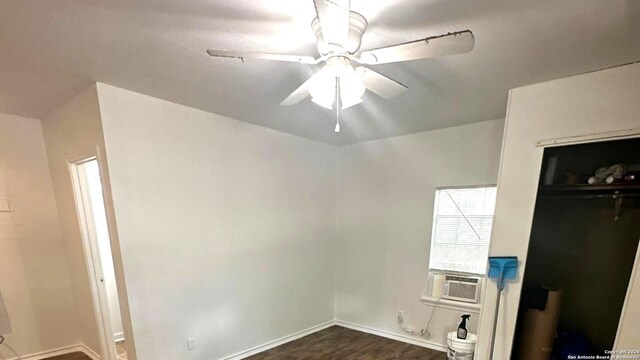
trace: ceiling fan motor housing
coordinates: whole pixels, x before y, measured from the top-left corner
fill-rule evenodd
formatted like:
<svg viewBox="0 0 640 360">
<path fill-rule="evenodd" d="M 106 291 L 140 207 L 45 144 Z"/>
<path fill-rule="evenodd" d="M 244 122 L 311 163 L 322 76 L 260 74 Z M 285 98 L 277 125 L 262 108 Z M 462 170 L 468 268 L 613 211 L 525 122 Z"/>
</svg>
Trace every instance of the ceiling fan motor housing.
<svg viewBox="0 0 640 360">
<path fill-rule="evenodd" d="M 346 44 L 330 44 L 325 41 L 322 35 L 319 18 L 316 17 L 312 22 L 311 26 L 317 41 L 318 52 L 323 56 L 333 53 L 334 54 L 347 54 L 351 55 L 355 54 L 360 50 L 361 40 L 367 26 L 367 21 L 365 17 L 358 13 L 350 11 L 349 22 L 349 30 L 348 39 Z"/>
</svg>

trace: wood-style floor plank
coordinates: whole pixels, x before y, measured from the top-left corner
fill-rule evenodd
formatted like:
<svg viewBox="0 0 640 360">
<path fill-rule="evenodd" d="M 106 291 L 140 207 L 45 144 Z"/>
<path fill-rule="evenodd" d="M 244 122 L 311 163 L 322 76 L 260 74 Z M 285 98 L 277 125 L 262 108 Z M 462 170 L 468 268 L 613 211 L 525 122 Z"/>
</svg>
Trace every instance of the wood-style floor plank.
<svg viewBox="0 0 640 360">
<path fill-rule="evenodd" d="M 331 327 L 247 358 L 247 360 L 365 360 L 382 360 L 395 359 L 418 360 L 446 360 L 446 353 L 441 352 L 401 342 L 337 326 Z"/>
<path fill-rule="evenodd" d="M 92 359 L 82 352 L 76 352 L 63 355 L 51 357 L 44 360 L 90 360 Z M 116 345 L 118 360 L 126 360 L 127 358 L 126 352 L 126 348 L 123 342 Z"/>
<path fill-rule="evenodd" d="M 63 355 L 48 358 L 45 360 L 91 360 L 88 356 L 81 352 L 73 352 L 75 353 L 71 353 Z"/>
<path fill-rule="evenodd" d="M 247 360 L 388 360 L 392 359 L 413 360 L 446 360 L 446 354 L 441 352 L 377 336 L 337 326 L 333 326 L 323 330 L 247 358 Z M 55 357 L 47 360 L 91 360 L 87 356 L 81 353 L 74 353 Z"/>
</svg>

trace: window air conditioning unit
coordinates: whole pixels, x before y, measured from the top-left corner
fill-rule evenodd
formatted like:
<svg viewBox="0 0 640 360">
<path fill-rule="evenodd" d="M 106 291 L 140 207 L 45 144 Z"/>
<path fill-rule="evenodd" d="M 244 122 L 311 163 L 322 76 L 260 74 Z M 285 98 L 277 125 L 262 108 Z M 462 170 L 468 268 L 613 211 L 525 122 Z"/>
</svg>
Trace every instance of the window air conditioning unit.
<svg viewBox="0 0 640 360">
<path fill-rule="evenodd" d="M 444 282 L 442 291 L 442 298 L 445 299 L 473 303 L 478 303 L 480 294 L 481 284 L 481 278 L 477 276 L 458 275 L 444 274 Z"/>
</svg>

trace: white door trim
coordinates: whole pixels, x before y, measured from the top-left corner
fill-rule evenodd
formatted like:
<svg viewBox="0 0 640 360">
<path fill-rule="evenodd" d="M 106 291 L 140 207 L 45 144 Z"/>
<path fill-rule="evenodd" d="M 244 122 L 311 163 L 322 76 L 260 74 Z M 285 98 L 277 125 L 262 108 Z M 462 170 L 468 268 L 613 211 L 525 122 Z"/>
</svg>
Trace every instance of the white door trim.
<svg viewBox="0 0 640 360">
<path fill-rule="evenodd" d="M 630 300 L 632 289 L 639 272 L 638 269 L 640 266 L 640 244 L 639 244 L 633 266 L 631 274 L 629 280 L 625 297 L 621 311 L 620 316 L 613 347 L 613 350 L 623 350 L 618 348 L 622 328 L 625 317 L 626 312 L 631 305 Z"/>
<path fill-rule="evenodd" d="M 568 145 L 573 145 L 597 142 L 628 139 L 638 137 L 640 136 L 640 128 L 632 128 L 623 130 L 608 132 L 598 133 L 560 138 L 541 140 L 536 143 L 536 147 L 550 147 Z"/>
<path fill-rule="evenodd" d="M 94 160 L 99 162 L 97 153 L 95 153 L 77 160 L 68 162 L 74 197 L 81 234 L 83 250 L 85 257 L 94 311 L 96 318 L 100 344 L 100 358 L 106 360 L 117 360 L 117 354 L 115 344 L 113 337 L 112 325 L 110 321 L 108 305 L 106 294 L 104 287 L 100 285 L 103 274 L 97 243 L 92 231 L 88 227 L 89 222 L 91 215 L 84 205 L 84 200 L 87 195 L 83 190 L 80 181 L 79 166 L 86 162 Z"/>
</svg>

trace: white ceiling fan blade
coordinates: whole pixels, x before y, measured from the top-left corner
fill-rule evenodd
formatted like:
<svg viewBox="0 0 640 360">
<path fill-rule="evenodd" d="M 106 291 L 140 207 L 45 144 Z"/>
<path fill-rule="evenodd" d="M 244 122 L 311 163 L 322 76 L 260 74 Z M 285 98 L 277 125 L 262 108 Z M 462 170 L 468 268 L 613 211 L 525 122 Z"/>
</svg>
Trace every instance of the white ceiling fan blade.
<svg viewBox="0 0 640 360">
<path fill-rule="evenodd" d="M 208 49 L 207 52 L 210 56 L 217 57 L 238 59 L 244 62 L 245 57 L 246 58 L 291 62 L 295 62 L 305 64 L 317 64 L 321 59 L 316 59 L 310 56 L 296 55 L 290 55 L 243 51 L 234 51 L 224 50 Z"/>
<path fill-rule="evenodd" d="M 320 71 L 312 76 L 300 86 L 295 90 L 286 98 L 280 103 L 280 106 L 292 106 L 297 104 L 304 100 L 310 96 L 309 86 L 313 79 L 320 75 Z"/>
<path fill-rule="evenodd" d="M 365 67 L 361 66 L 355 69 L 365 84 L 366 87 L 377 95 L 387 100 L 397 97 L 408 90 L 406 86 L 396 81 Z"/>
<path fill-rule="evenodd" d="M 359 62 L 371 65 L 397 62 L 438 57 L 470 52 L 474 46 L 474 36 L 470 30 L 466 30 L 444 35 L 430 37 L 410 42 L 366 51 L 362 52 Z"/>
<path fill-rule="evenodd" d="M 329 44 L 337 45 L 342 47 L 346 45 L 348 39 L 349 29 L 350 5 L 350 0 L 314 0 L 314 3 L 319 20 L 320 26 L 324 41 Z"/>
</svg>

